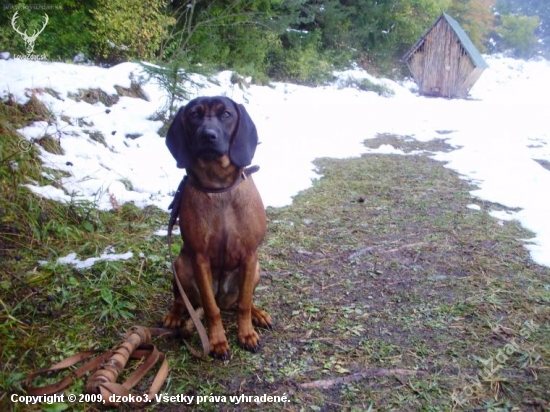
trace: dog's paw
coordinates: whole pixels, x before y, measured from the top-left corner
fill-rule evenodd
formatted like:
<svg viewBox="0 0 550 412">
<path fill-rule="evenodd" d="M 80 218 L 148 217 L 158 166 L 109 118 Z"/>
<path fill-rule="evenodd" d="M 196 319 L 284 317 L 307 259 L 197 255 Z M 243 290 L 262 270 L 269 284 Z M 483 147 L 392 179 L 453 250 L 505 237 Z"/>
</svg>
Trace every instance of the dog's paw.
<svg viewBox="0 0 550 412">
<path fill-rule="evenodd" d="M 163 318 L 163 326 L 167 328 L 178 328 L 182 325 L 182 320 L 181 316 L 174 315 L 172 312 L 168 312 Z"/>
<path fill-rule="evenodd" d="M 225 360 L 229 360 L 230 356 L 229 344 L 228 343 L 223 326 L 222 326 L 221 322 L 212 322 L 209 326 L 209 335 L 210 351 L 210 355 L 217 359 Z"/>
<path fill-rule="evenodd" d="M 251 331 L 243 334 L 239 333 L 238 342 L 239 346 L 248 351 L 255 353 L 259 351 L 261 347 L 260 342 L 259 336 L 252 328 Z"/>
<path fill-rule="evenodd" d="M 265 329 L 270 329 L 270 331 L 273 327 L 272 324 L 272 320 L 269 314 L 266 312 L 257 308 L 253 307 L 252 310 L 252 320 L 254 324 Z"/>
<path fill-rule="evenodd" d="M 210 344 L 211 350 L 210 355 L 216 359 L 224 360 L 225 361 L 230 359 L 230 352 L 228 343 L 226 340 L 223 342 L 213 343 L 211 340 Z"/>
</svg>

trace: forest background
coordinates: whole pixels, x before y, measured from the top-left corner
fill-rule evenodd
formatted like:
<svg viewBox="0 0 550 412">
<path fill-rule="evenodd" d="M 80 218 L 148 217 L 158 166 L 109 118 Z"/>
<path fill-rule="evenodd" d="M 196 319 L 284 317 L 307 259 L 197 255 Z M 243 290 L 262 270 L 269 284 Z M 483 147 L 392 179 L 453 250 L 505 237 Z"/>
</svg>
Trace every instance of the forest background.
<svg viewBox="0 0 550 412">
<path fill-rule="evenodd" d="M 372 73 L 397 78 L 408 74 L 399 59 L 431 25 L 441 12 L 447 13 L 459 22 L 482 53 L 503 53 L 526 59 L 539 55 L 545 57 L 550 56 L 550 3 L 546 0 L 248 0 L 203 1 L 199 0 L 57 0 L 38 10 L 30 0 L 0 1 L 0 51 L 9 50 L 12 54 L 25 53 L 25 43 L 11 25 L 14 12 L 18 12 L 17 24 L 28 33 L 40 29 L 44 22 L 44 12 L 49 16 L 48 25 L 36 42 L 34 53 L 46 56 L 49 61 L 71 61 L 79 53 L 86 62 L 108 66 L 131 60 L 143 60 L 192 72 L 232 70 L 260 85 L 272 81 L 284 81 L 310 85 L 320 84 L 330 79 L 332 70 L 345 68 L 355 63 Z"/>
</svg>

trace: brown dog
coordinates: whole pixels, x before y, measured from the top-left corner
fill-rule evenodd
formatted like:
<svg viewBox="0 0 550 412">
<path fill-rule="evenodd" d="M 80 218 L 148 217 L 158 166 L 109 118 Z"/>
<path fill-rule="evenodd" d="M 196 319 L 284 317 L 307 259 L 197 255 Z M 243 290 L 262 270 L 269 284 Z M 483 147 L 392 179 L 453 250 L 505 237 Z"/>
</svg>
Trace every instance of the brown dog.
<svg viewBox="0 0 550 412">
<path fill-rule="evenodd" d="M 263 204 L 252 178 L 246 178 L 244 168 L 251 163 L 258 143 L 256 128 L 244 107 L 225 97 L 199 97 L 180 109 L 167 133 L 166 143 L 179 168 L 185 168 L 187 176 L 183 184 L 181 201 L 179 207 L 179 224 L 184 245 L 175 263 L 177 275 L 185 291 L 194 307 L 203 307 L 207 321 L 211 354 L 217 358 L 229 359 L 229 348 L 221 318 L 220 309 L 237 308 L 238 342 L 243 348 L 254 352 L 259 349 L 259 337 L 253 327 L 252 321 L 262 327 L 271 328 L 271 318 L 267 313 L 255 307 L 252 300 L 260 275 L 257 250 L 266 233 L 266 217 Z M 163 318 L 164 326 L 173 328 L 180 326 L 185 307 L 178 288 L 174 286 L 175 299 L 172 310 Z"/>
</svg>

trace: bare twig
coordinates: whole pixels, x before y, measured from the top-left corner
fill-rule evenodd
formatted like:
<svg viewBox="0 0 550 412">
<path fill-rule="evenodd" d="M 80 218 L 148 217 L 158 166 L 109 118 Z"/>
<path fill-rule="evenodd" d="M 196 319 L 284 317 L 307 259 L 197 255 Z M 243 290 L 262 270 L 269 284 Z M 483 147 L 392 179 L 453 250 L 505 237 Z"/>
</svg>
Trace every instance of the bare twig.
<svg viewBox="0 0 550 412">
<path fill-rule="evenodd" d="M 401 376 L 406 376 L 424 374 L 426 373 L 424 371 L 403 369 L 395 369 L 373 368 L 350 375 L 333 379 L 320 380 L 299 384 L 299 387 L 303 389 L 326 389 L 340 384 L 358 381 L 367 378 L 372 378 L 392 375 Z"/>
<path fill-rule="evenodd" d="M 353 260 L 360 256 L 364 254 L 373 252 L 386 253 L 393 253 L 403 249 L 413 248 L 426 245 L 426 242 L 417 242 L 403 245 L 393 249 L 383 250 L 384 246 L 388 246 L 385 244 L 375 245 L 360 249 L 353 253 L 348 257 L 349 260 Z"/>
</svg>

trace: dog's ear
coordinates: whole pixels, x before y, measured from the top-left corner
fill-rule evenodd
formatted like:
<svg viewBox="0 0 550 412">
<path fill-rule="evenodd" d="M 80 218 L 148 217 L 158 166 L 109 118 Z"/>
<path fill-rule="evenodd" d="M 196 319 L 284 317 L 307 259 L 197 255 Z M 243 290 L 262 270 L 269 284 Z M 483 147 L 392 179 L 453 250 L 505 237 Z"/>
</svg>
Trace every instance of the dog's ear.
<svg viewBox="0 0 550 412">
<path fill-rule="evenodd" d="M 186 168 L 191 162 L 191 157 L 187 141 L 188 140 L 185 134 L 185 129 L 183 123 L 183 117 L 182 117 L 185 107 L 181 107 L 172 122 L 168 130 L 166 137 L 166 144 L 173 157 L 176 159 L 178 168 Z"/>
<path fill-rule="evenodd" d="M 258 137 L 255 125 L 243 105 L 241 104 L 234 103 L 239 115 L 238 125 L 229 151 L 229 156 L 232 163 L 239 167 L 244 167 L 249 165 L 252 161 L 258 142 Z"/>
</svg>

